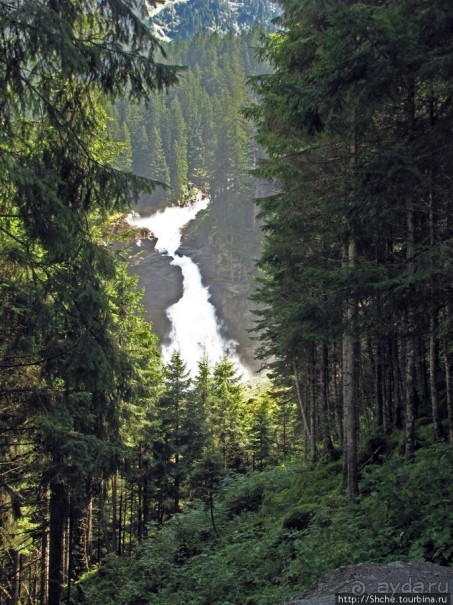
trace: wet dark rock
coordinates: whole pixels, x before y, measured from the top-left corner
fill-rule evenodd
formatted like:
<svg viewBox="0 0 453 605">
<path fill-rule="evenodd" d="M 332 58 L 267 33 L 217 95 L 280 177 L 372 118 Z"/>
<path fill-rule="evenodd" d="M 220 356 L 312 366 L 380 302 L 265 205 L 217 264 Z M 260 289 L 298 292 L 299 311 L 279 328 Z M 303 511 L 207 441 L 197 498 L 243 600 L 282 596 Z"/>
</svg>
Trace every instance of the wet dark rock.
<svg viewBox="0 0 453 605">
<path fill-rule="evenodd" d="M 153 323 L 154 330 L 163 344 L 167 344 L 171 326 L 166 313 L 166 309 L 178 301 L 182 295 L 182 281 L 180 268 L 171 265 L 171 258 L 162 255 L 155 251 L 155 239 L 145 239 L 141 241 L 141 246 L 135 245 L 132 250 L 133 254 L 130 265 L 131 272 L 139 276 L 139 287 L 144 289 L 144 295 L 143 302 L 146 318 Z"/>
</svg>

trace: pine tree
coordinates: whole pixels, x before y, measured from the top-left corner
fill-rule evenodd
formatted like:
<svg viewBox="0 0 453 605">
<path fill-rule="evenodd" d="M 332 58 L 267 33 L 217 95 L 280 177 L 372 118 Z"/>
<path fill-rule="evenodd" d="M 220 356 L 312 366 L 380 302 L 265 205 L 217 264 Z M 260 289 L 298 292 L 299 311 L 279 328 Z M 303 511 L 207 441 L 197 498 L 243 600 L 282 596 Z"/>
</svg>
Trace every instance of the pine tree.
<svg viewBox="0 0 453 605">
<path fill-rule="evenodd" d="M 175 200 L 180 200 L 186 189 L 188 184 L 188 151 L 187 128 L 184 118 L 179 100 L 175 98 L 170 109 L 172 122 L 172 144 L 171 149 L 173 161 L 170 172 L 172 180 L 172 195 Z"/>
<path fill-rule="evenodd" d="M 187 469 L 186 453 L 190 438 L 189 430 L 191 413 L 190 404 L 190 392 L 191 380 L 185 364 L 182 359 L 179 351 L 174 351 L 166 367 L 165 384 L 165 390 L 158 402 L 158 411 L 157 420 L 159 424 L 158 438 L 154 441 L 155 473 L 155 479 L 158 496 L 158 520 L 161 524 L 170 515 L 179 511 L 181 498 L 181 484 Z"/>
<path fill-rule="evenodd" d="M 240 468 L 244 461 L 244 447 L 245 443 L 244 428 L 240 413 L 242 401 L 242 390 L 240 379 L 232 362 L 225 358 L 215 365 L 210 390 L 206 421 L 209 436 L 208 445 L 209 449 L 219 452 L 222 456 L 224 468 Z"/>
</svg>

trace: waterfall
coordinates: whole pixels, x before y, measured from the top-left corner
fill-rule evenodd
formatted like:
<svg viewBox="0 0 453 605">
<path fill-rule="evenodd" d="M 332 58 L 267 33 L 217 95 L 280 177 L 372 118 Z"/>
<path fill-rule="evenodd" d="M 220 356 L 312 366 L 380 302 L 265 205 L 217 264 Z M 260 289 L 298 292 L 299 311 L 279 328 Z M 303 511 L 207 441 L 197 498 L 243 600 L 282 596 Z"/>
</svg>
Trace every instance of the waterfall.
<svg viewBox="0 0 453 605">
<path fill-rule="evenodd" d="M 249 374 L 241 363 L 235 351 L 237 343 L 223 336 L 222 325 L 210 300 L 209 288 L 204 286 L 198 265 L 190 257 L 176 253 L 180 246 L 184 227 L 197 216 L 197 214 L 209 206 L 211 199 L 199 193 L 192 204 L 184 207 L 174 206 L 163 209 L 148 217 L 139 217 L 130 214 L 127 221 L 134 226 L 148 229 L 157 240 L 155 249 L 161 254 L 172 258 L 171 264 L 181 268 L 183 287 L 183 294 L 180 300 L 167 309 L 167 315 L 171 323 L 170 344 L 162 349 L 164 361 L 168 361 L 173 351 L 178 349 L 192 376 L 196 374 L 198 361 L 206 354 L 212 364 L 227 356 L 238 368 L 242 374 Z"/>
</svg>

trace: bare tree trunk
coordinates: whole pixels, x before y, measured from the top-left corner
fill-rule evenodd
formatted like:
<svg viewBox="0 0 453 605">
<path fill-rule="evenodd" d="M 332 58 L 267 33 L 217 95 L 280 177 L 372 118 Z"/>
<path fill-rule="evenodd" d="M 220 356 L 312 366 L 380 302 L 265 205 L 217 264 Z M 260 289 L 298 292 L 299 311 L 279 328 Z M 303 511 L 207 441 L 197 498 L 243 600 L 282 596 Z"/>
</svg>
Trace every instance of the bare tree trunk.
<svg viewBox="0 0 453 605">
<path fill-rule="evenodd" d="M 356 338 L 357 304 L 352 295 L 346 305 L 346 330 L 343 337 L 343 407 L 345 450 L 345 478 L 349 500 L 356 500 L 358 493 L 358 475 L 357 456 L 358 422 L 357 379 L 357 345 Z M 356 257 L 356 242 L 350 241 L 348 247 L 344 249 L 344 263 L 351 268 L 355 265 Z"/>
<path fill-rule="evenodd" d="M 404 425 L 404 394 L 405 390 L 403 380 L 403 372 L 402 368 L 405 362 L 401 361 L 406 359 L 406 346 L 405 339 L 403 338 L 400 347 L 398 337 L 392 338 L 393 350 L 392 356 L 393 364 L 394 403 L 394 426 L 399 429 L 402 429 Z"/>
<path fill-rule="evenodd" d="M 129 516 L 130 520 L 129 531 L 129 557 L 133 556 L 132 555 L 133 534 L 133 530 L 134 498 L 134 493 L 133 484 L 131 485 L 130 494 L 130 512 Z"/>
<path fill-rule="evenodd" d="M 148 534 L 148 524 L 150 520 L 150 513 L 149 490 L 149 481 L 148 472 L 149 472 L 147 460 L 145 460 L 143 466 L 143 486 L 142 517 L 143 528 L 142 530 L 143 534 L 143 538 L 146 538 Z"/>
<path fill-rule="evenodd" d="M 62 593 L 62 589 L 64 557 L 64 532 L 67 503 L 65 487 L 61 482 L 52 482 L 50 486 L 50 505 L 49 509 L 50 515 L 49 552 L 48 593 L 48 605 L 60 605 Z"/>
<path fill-rule="evenodd" d="M 408 305 L 406 336 L 406 357 L 405 380 L 405 422 L 406 444 L 406 459 L 412 459 L 415 449 L 416 382 L 416 349 L 414 301 L 411 296 Z M 409 196 L 406 201 L 406 223 L 407 233 L 406 252 L 407 276 L 410 281 L 415 275 L 416 220 L 413 200 Z M 409 144 L 414 135 L 415 123 L 415 83 L 410 81 L 406 105 L 406 115 L 408 124 Z"/>
<path fill-rule="evenodd" d="M 90 556 L 89 552 L 91 548 L 91 523 L 92 501 L 90 496 L 82 510 L 73 511 L 72 524 L 72 528 L 74 551 L 73 575 L 76 579 L 80 574 L 88 571 L 90 564 Z"/>
<path fill-rule="evenodd" d="M 123 492 L 121 488 L 119 499 L 119 506 L 118 529 L 118 536 L 117 553 L 119 557 L 122 554 L 124 549 L 123 536 Z"/>
<path fill-rule="evenodd" d="M 138 448 L 139 454 L 139 480 L 137 483 L 137 534 L 138 543 L 142 541 L 144 528 L 143 527 L 143 513 L 144 491 L 144 473 L 143 450 L 143 445 L 144 444 L 140 443 Z"/>
<path fill-rule="evenodd" d="M 382 399 L 383 415 L 383 427 L 384 433 L 390 433 L 392 429 L 393 419 L 393 409 L 394 405 L 393 396 L 393 390 L 390 382 L 391 362 L 391 350 L 385 350 L 384 343 L 382 337 L 379 337 L 379 352 L 381 360 L 380 363 L 381 367 L 380 372 L 381 387 L 380 390 Z"/>
<path fill-rule="evenodd" d="M 69 514 L 67 536 L 67 586 L 66 601 L 67 605 L 71 605 L 71 594 L 74 571 L 74 526 L 77 526 L 79 519 L 77 518 L 77 514 L 72 508 L 72 503 L 71 508 Z"/>
<path fill-rule="evenodd" d="M 340 447 L 344 449 L 343 417 L 343 406 L 342 393 L 336 371 L 339 364 L 339 359 L 340 355 L 338 349 L 338 344 L 336 341 L 333 346 L 334 363 L 335 365 L 333 373 L 334 406 L 334 411 L 336 431 L 340 443 Z"/>
<path fill-rule="evenodd" d="M 429 354 L 429 378 L 431 402 L 432 416 L 434 429 L 435 439 L 439 441 L 442 437 L 442 431 L 440 415 L 438 387 L 439 357 L 439 350 L 437 336 L 437 319 L 432 311 L 430 323 Z"/>
<path fill-rule="evenodd" d="M 85 557 L 86 571 L 89 570 L 92 558 L 93 542 L 93 499 L 92 495 L 90 495 L 86 513 L 85 534 Z"/>
<path fill-rule="evenodd" d="M 413 336 L 409 333 L 408 337 L 407 348 L 406 372 L 405 397 L 405 436 L 406 440 L 405 451 L 406 459 L 409 460 L 413 458 L 415 447 L 415 345 Z M 413 325 L 410 319 L 408 324 Z"/>
<path fill-rule="evenodd" d="M 387 428 L 385 420 L 384 402 L 383 393 L 383 378 L 382 355 L 382 347 L 380 335 L 376 333 L 376 346 L 373 371 L 374 369 L 374 394 L 376 405 L 376 414 L 375 418 L 376 422 L 376 428 L 385 432 Z"/>
<path fill-rule="evenodd" d="M 307 417 L 301 393 L 299 380 L 296 362 L 293 360 L 294 381 L 295 380 L 296 391 L 299 407 L 301 411 L 305 432 L 308 439 L 311 443 L 311 435 Z"/>
<path fill-rule="evenodd" d="M 118 476 L 116 470 L 112 478 L 112 540 L 112 548 L 113 552 L 119 552 L 121 540 L 120 537 L 120 530 L 118 520 Z"/>
<path fill-rule="evenodd" d="M 320 414 L 324 453 L 327 458 L 331 460 L 333 459 L 335 454 L 330 431 L 329 406 L 329 391 L 328 387 L 329 381 L 329 364 L 328 345 L 324 341 L 321 345 L 320 358 L 320 380 L 321 402 L 321 414 Z"/>
<path fill-rule="evenodd" d="M 449 442 L 453 447 L 453 402 L 452 391 L 451 368 L 451 362 L 449 354 L 449 348 L 448 344 L 447 339 L 445 339 L 443 348 L 443 352 L 445 371 L 446 398 L 448 422 Z"/>
<path fill-rule="evenodd" d="M 180 457 L 177 452 L 175 455 L 175 466 L 174 489 L 174 513 L 178 513 L 180 510 Z M 176 439 L 176 447 L 179 447 L 178 439 Z"/>
<path fill-rule="evenodd" d="M 41 541 L 41 552 L 40 575 L 40 580 L 39 601 L 40 605 L 44 605 L 47 603 L 48 593 L 48 577 L 49 555 L 49 534 L 48 530 L 49 518 L 49 490 L 46 486 L 43 491 L 43 506 L 44 504 L 43 527 Z"/>
<path fill-rule="evenodd" d="M 436 299 L 438 292 L 438 281 L 435 275 L 431 280 L 432 294 L 431 292 L 430 318 L 429 359 L 429 380 L 431 403 L 432 415 L 435 437 L 436 440 L 440 440 L 442 436 L 442 430 L 439 406 L 439 397 L 437 380 L 439 370 L 438 313 L 436 306 Z M 429 168 L 429 223 L 430 245 L 433 251 L 436 243 L 437 235 L 437 225 L 434 190 L 435 188 L 435 176 L 433 164 L 432 162 Z M 430 116 L 431 134 L 433 134 L 433 130 L 436 118 L 435 113 L 435 103 L 433 91 L 431 89 L 430 98 Z"/>
<path fill-rule="evenodd" d="M 11 589 L 7 603 L 9 605 L 18 605 L 20 598 L 20 585 L 21 581 L 20 576 L 20 553 L 15 549 L 11 549 L 9 552 L 9 557 L 11 561 L 12 565 L 12 571 L 11 575 L 12 579 L 11 584 Z"/>
<path fill-rule="evenodd" d="M 406 364 L 405 393 L 406 460 L 413 459 L 415 448 L 415 416 L 416 404 L 415 400 L 416 396 L 415 382 L 416 378 L 416 352 L 415 321 L 414 310 L 412 300 L 409 304 L 407 317 L 406 340 Z M 414 251 L 415 245 L 415 215 L 412 204 L 409 200 L 407 203 L 407 273 L 409 278 L 413 277 L 415 273 Z"/>
<path fill-rule="evenodd" d="M 316 387 L 317 383 L 316 378 L 316 347 L 312 343 L 311 348 L 310 370 L 309 374 L 310 378 L 310 396 L 309 398 L 311 403 L 310 408 L 310 453 L 311 463 L 314 464 L 317 462 L 317 397 Z"/>
</svg>

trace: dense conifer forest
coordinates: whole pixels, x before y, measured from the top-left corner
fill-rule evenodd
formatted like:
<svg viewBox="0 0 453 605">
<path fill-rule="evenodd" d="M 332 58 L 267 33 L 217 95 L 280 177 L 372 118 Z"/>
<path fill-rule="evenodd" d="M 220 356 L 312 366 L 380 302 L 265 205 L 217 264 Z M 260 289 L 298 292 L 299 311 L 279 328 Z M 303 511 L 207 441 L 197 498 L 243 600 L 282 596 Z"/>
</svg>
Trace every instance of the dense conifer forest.
<svg viewBox="0 0 453 605">
<path fill-rule="evenodd" d="M 127 0 L 13 0 L 0 3 L 0 181 L 0 602 L 9 605 L 174 605 L 281 605 L 326 572 L 343 565 L 365 561 L 423 560 L 452 565 L 453 485 L 452 321 L 453 9 L 447 0 L 278 1 L 282 13 L 271 32 L 202 35 L 166 45 L 157 40 L 139 3 Z M 199 359 L 197 375 L 191 376 L 178 351 L 164 364 L 152 325 L 145 318 L 142 295 L 130 270 L 124 217 L 133 205 L 142 210 L 189 202 L 199 188 L 214 200 L 198 228 L 207 236 L 215 230 L 220 249 L 227 249 L 232 282 L 256 274 L 254 337 L 267 380 L 244 382 L 230 360 Z"/>
</svg>

